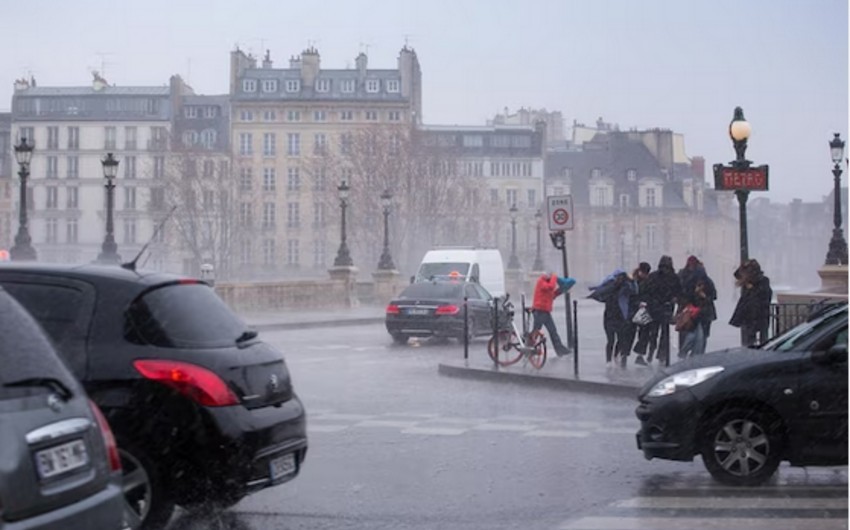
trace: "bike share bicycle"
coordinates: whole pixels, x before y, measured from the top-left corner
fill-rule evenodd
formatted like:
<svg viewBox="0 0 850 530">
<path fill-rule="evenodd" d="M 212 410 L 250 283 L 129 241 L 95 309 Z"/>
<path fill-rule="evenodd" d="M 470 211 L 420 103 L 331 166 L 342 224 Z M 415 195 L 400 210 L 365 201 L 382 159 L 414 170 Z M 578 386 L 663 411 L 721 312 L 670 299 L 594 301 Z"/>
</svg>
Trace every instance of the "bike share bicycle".
<svg viewBox="0 0 850 530">
<path fill-rule="evenodd" d="M 522 332 L 518 329 L 514 318 L 515 310 L 513 303 L 509 301 L 509 295 L 506 295 L 502 305 L 502 313 L 506 315 L 506 321 L 504 326 L 499 326 L 498 334 L 491 337 L 488 343 L 488 353 L 491 359 L 500 366 L 509 366 L 514 364 L 525 357 L 531 365 L 537 369 L 542 368 L 546 361 L 547 353 L 547 344 L 546 337 L 541 330 L 529 331 L 529 321 L 532 309 L 525 306 L 524 295 L 522 301 Z"/>
</svg>

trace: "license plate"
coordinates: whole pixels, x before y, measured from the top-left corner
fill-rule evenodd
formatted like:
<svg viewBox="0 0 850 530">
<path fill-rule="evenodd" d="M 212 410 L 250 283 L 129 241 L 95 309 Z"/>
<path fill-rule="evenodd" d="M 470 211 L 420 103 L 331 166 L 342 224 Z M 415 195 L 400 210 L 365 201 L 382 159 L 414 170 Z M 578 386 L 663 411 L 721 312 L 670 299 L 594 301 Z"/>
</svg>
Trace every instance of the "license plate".
<svg viewBox="0 0 850 530">
<path fill-rule="evenodd" d="M 270 461 L 270 474 L 273 481 L 293 473 L 296 471 L 295 453 L 290 453 L 285 455 L 275 458 Z"/>
<path fill-rule="evenodd" d="M 85 466 L 89 463 L 89 458 L 86 446 L 83 440 L 75 440 L 64 444 L 42 450 L 35 453 L 35 460 L 40 478 L 48 478 L 60 474 Z"/>
<path fill-rule="evenodd" d="M 412 308 L 407 310 L 407 314 L 410 315 L 427 315 L 431 312 L 430 311 L 429 309 L 421 308 Z"/>
</svg>

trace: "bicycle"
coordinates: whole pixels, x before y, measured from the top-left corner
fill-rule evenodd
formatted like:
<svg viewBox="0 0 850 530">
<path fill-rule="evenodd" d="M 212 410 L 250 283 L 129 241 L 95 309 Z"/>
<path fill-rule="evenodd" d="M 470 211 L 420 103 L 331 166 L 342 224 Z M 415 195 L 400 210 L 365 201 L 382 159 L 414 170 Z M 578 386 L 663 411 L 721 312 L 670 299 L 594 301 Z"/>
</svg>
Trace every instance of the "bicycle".
<svg viewBox="0 0 850 530">
<path fill-rule="evenodd" d="M 522 333 L 517 327 L 514 319 L 515 313 L 514 306 L 507 295 L 502 303 L 503 314 L 507 316 L 507 328 L 499 330 L 497 335 L 492 336 L 488 343 L 488 353 L 491 359 L 500 366 L 509 366 L 514 364 L 525 357 L 531 365 L 537 369 L 542 368 L 546 361 L 547 353 L 546 337 L 541 330 L 529 331 L 529 320 L 532 310 L 523 306 Z M 496 346 L 496 340 L 498 336 L 498 352 Z"/>
</svg>

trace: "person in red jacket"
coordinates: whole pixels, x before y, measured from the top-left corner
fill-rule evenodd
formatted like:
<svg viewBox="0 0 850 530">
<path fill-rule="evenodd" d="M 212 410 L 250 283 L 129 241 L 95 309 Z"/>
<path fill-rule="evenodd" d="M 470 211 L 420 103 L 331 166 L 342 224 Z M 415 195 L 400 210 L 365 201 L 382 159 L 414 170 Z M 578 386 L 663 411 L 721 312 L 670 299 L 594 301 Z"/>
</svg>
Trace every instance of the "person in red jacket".
<svg viewBox="0 0 850 530">
<path fill-rule="evenodd" d="M 562 343 L 551 314 L 554 300 L 563 291 L 559 287 L 559 277 L 554 273 L 541 275 L 538 279 L 535 286 L 532 308 L 533 323 L 532 334 L 545 326 L 549 334 L 558 357 L 571 353 Z M 567 278 L 561 282 L 565 290 L 575 282 Z"/>
</svg>

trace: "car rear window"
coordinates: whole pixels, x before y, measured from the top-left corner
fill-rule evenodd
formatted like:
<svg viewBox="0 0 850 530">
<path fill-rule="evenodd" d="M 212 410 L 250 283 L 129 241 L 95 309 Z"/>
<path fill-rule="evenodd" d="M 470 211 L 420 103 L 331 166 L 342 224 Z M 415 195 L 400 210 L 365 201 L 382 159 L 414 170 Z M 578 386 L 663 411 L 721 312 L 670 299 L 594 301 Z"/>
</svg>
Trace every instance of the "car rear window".
<svg viewBox="0 0 850 530">
<path fill-rule="evenodd" d="M 199 283 L 175 283 L 158 287 L 145 293 L 131 304 L 126 315 L 128 326 L 128 338 L 155 346 L 177 348 L 209 347 L 214 348 L 234 346 L 237 338 L 246 330 L 246 326 L 214 292 L 208 285 Z"/>
<path fill-rule="evenodd" d="M 462 292 L 463 284 L 455 283 L 416 283 L 410 285 L 402 291 L 400 298 L 417 299 L 457 299 L 462 298 Z"/>
<path fill-rule="evenodd" d="M 417 281 L 427 281 L 435 279 L 444 279 L 454 277 L 465 277 L 469 271 L 470 263 L 453 263 L 447 262 L 445 263 L 425 263 L 421 265 L 417 275 Z"/>
</svg>

